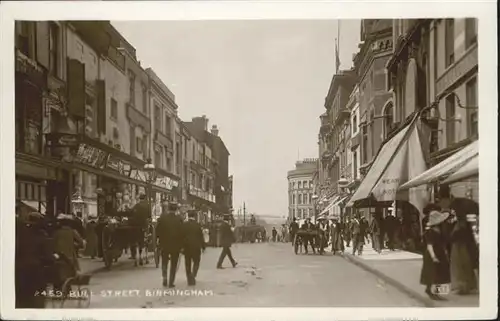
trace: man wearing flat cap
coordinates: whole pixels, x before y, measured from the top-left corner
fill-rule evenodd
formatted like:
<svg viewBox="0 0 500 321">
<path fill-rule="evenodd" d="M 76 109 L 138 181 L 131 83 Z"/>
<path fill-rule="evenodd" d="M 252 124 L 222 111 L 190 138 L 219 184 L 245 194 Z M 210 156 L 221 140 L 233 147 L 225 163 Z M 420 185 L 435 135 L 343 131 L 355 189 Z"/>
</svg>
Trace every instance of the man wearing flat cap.
<svg viewBox="0 0 500 321">
<path fill-rule="evenodd" d="M 205 251 L 205 244 L 201 225 L 196 221 L 197 212 L 192 210 L 188 212 L 188 221 L 184 223 L 184 255 L 186 274 L 188 285 L 193 286 L 196 284 L 196 278 L 200 263 L 201 257 L 201 253 Z"/>
<path fill-rule="evenodd" d="M 174 283 L 178 265 L 179 255 L 183 245 L 184 236 L 183 229 L 183 221 L 176 213 L 178 209 L 178 205 L 175 203 L 167 203 L 157 223 L 157 236 L 159 240 L 162 258 L 162 268 L 163 286 L 167 286 L 171 288 L 175 287 Z M 168 266 L 169 262 L 171 263 L 170 268 L 170 273 L 168 276 Z"/>
</svg>

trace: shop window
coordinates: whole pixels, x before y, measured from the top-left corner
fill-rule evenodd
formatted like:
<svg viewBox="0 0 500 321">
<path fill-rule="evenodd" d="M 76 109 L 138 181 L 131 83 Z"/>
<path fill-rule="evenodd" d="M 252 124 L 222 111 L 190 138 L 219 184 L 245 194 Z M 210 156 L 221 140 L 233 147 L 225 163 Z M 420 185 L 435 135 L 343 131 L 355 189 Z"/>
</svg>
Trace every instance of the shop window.
<svg viewBox="0 0 500 321">
<path fill-rule="evenodd" d="M 455 28 L 454 19 L 446 19 L 445 26 L 445 52 L 446 58 L 445 56 L 446 67 L 447 67 L 454 63 L 455 59 L 454 53 L 455 33 Z"/>
<path fill-rule="evenodd" d="M 447 145 L 449 146 L 454 143 L 455 143 L 455 97 L 453 94 L 446 97 L 446 135 Z"/>
</svg>

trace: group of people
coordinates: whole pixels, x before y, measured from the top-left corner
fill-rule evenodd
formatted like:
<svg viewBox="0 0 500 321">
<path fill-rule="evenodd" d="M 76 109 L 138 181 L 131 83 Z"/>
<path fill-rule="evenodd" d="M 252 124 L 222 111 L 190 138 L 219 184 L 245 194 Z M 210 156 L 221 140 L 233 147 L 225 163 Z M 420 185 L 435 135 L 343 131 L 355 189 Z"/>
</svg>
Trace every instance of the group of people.
<svg viewBox="0 0 500 321">
<path fill-rule="evenodd" d="M 86 242 L 83 237 L 83 228 L 80 220 L 74 216 L 61 213 L 56 216 L 45 216 L 39 213 L 23 211 L 20 207 L 16 205 L 16 232 L 15 265 L 16 308 L 45 308 L 45 298 L 41 295 L 46 289 L 48 284 L 52 284 L 55 291 L 60 291 L 65 280 L 76 275 L 80 270 L 78 259 L 78 250 L 85 248 Z"/>
<path fill-rule="evenodd" d="M 320 219 L 314 225 L 308 217 L 300 227 L 295 217 L 289 227 L 289 234 L 293 245 L 295 246 L 295 241 L 299 238 L 300 246 L 304 247 L 305 252 L 307 255 L 309 244 L 315 254 L 317 248 L 321 253 L 329 246 L 331 246 L 331 250 L 334 255 L 345 251 L 345 245 L 349 246 L 350 242 L 353 241 L 353 254 L 357 252 L 361 255 L 368 230 L 368 224 L 364 217 L 356 218 L 351 221 L 342 222 L 337 219 L 328 220 L 324 219 Z M 295 236 L 299 234 L 304 236 L 298 238 Z M 300 230 L 304 233 L 299 233 Z"/>
<path fill-rule="evenodd" d="M 200 264 L 201 259 L 201 255 L 205 250 L 206 244 L 202 226 L 196 221 L 197 211 L 188 211 L 188 220 L 184 221 L 178 213 L 178 205 L 175 203 L 168 203 L 157 222 L 156 231 L 161 252 L 162 268 L 163 286 L 171 288 L 175 287 L 175 281 L 180 253 L 184 254 L 186 274 L 188 285 L 192 286 L 196 284 L 196 279 Z M 217 269 L 223 269 L 222 265 L 225 258 L 228 257 L 233 267 L 238 265 L 232 255 L 231 246 L 235 239 L 233 231 L 229 223 L 230 219 L 229 216 L 225 216 L 223 221 L 220 226 L 220 243 L 222 250 L 216 265 Z M 168 267 L 170 262 L 170 270 Z"/>
<path fill-rule="evenodd" d="M 288 230 L 286 226 L 286 224 L 282 224 L 281 228 L 280 226 L 280 231 L 277 230 L 276 227 L 273 227 L 271 232 L 272 236 L 272 241 L 275 242 L 287 242 L 288 238 Z"/>
<path fill-rule="evenodd" d="M 425 286 L 425 292 L 433 300 L 444 300 L 440 293 L 440 286 L 451 284 L 451 291 L 461 295 L 470 293 L 478 288 L 479 250 L 477 230 L 473 227 L 477 224 L 477 216 L 478 212 L 476 208 L 472 209 L 466 204 L 462 204 L 458 201 L 454 201 L 447 187 L 443 186 L 440 191 L 440 198 L 438 202 L 429 204 L 423 210 L 424 217 L 422 223 L 424 227 L 424 239 L 425 249 L 423 255 L 423 263 L 420 280 L 421 284 Z"/>
</svg>

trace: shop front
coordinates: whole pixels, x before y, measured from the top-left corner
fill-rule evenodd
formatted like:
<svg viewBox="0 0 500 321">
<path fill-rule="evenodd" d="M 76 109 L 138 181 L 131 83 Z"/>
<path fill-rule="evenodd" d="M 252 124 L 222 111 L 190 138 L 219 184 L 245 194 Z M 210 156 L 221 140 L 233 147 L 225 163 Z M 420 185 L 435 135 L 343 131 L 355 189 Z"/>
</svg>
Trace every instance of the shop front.
<svg viewBox="0 0 500 321">
<path fill-rule="evenodd" d="M 64 155 L 64 166 L 71 174 L 71 191 L 74 199 L 81 195 L 84 203 L 83 217 L 88 219 L 101 215 L 111 216 L 118 212 L 130 210 L 139 200 L 139 194 L 148 192 L 148 187 L 153 185 L 155 191 L 165 194 L 171 193 L 161 179 L 156 182 L 151 181 L 150 175 L 144 168 L 145 162 L 112 147 L 85 136 L 75 136 L 76 143 L 74 148 L 70 148 L 70 155 Z M 80 209 L 77 202 L 72 202 L 70 211 L 74 213 Z"/>
</svg>

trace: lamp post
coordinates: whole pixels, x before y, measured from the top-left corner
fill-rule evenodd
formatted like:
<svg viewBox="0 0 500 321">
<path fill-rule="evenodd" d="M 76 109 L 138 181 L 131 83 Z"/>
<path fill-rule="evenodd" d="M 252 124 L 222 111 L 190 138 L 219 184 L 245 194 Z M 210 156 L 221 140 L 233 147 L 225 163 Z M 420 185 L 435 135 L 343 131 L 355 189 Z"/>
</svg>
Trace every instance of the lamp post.
<svg viewBox="0 0 500 321">
<path fill-rule="evenodd" d="M 319 197 L 318 195 L 314 194 L 312 197 L 313 201 L 314 215 L 314 220 L 315 224 L 317 220 L 317 215 L 318 215 L 317 211 L 318 211 L 317 207 L 318 203 L 317 205 L 317 200 Z"/>
<path fill-rule="evenodd" d="M 345 194 L 349 195 L 349 190 L 347 187 L 349 184 L 350 183 L 345 177 L 341 176 L 337 182 L 338 186 L 340 187 L 342 191 L 341 193 L 343 194 L 342 196 L 343 198 Z M 344 216 L 343 210 L 344 210 L 343 206 L 339 206 L 340 208 L 340 220 L 343 221 L 343 214 Z M 347 193 L 346 191 L 347 189 Z"/>
<path fill-rule="evenodd" d="M 147 190 L 148 188 L 147 194 L 149 207 L 149 211 L 152 218 L 153 215 L 152 210 L 152 185 L 153 183 L 156 179 L 156 173 L 155 166 L 152 162 L 151 159 L 148 159 L 146 164 L 144 166 L 144 170 L 146 173 L 147 185 L 148 183 Z"/>
</svg>

